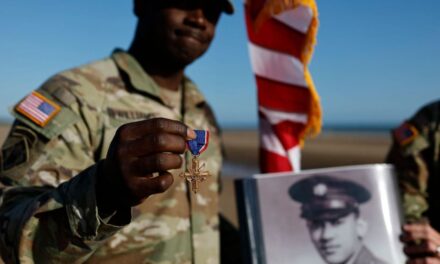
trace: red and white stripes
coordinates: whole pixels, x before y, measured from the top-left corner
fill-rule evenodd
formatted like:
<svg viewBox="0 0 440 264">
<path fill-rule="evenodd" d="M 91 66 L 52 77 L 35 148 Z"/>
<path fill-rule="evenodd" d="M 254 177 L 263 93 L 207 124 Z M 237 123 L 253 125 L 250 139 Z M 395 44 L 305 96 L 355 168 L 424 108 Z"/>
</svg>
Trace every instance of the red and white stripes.
<svg viewBox="0 0 440 264">
<path fill-rule="evenodd" d="M 246 18 L 249 41 L 249 50 L 252 68 L 256 78 L 258 94 L 260 125 L 260 168 L 263 173 L 285 171 L 300 171 L 300 138 L 304 133 L 309 118 L 311 99 L 310 85 L 306 78 L 306 68 L 301 57 L 308 45 L 307 36 L 314 14 L 310 7 L 302 5 L 287 9 L 267 19 L 255 29 L 255 13 L 252 13 L 249 3 L 246 7 Z"/>
</svg>

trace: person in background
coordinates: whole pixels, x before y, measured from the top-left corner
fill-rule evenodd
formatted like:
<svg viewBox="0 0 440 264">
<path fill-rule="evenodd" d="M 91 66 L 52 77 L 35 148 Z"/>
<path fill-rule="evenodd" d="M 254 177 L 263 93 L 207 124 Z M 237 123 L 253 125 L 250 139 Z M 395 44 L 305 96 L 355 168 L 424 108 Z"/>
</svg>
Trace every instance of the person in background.
<svg viewBox="0 0 440 264">
<path fill-rule="evenodd" d="M 138 20 L 134 41 L 127 51 L 117 49 L 108 58 L 56 74 L 17 104 L 12 112 L 16 119 L 9 135 L 2 148 L 0 158 L 0 253 L 4 262 L 9 263 L 219 263 L 219 222 L 218 211 L 219 173 L 222 161 L 219 130 L 209 105 L 194 83 L 185 76 L 185 68 L 205 53 L 213 40 L 221 12 L 232 13 L 234 9 L 228 0 L 134 0 L 134 12 Z M 187 141 L 197 137 L 193 129 L 209 130 L 210 134 L 209 147 L 199 158 L 210 174 L 197 193 L 193 194 L 185 180 L 177 176 L 190 166 L 191 156 L 186 151 Z"/>
<path fill-rule="evenodd" d="M 440 263 L 440 145 L 440 99 L 422 107 L 414 116 L 404 122 L 397 128 L 392 131 L 393 143 L 387 158 L 387 162 L 395 166 L 402 198 L 405 217 L 407 223 L 403 227 L 403 233 L 401 239 L 405 246 L 404 250 L 409 258 L 409 263 Z"/>
</svg>

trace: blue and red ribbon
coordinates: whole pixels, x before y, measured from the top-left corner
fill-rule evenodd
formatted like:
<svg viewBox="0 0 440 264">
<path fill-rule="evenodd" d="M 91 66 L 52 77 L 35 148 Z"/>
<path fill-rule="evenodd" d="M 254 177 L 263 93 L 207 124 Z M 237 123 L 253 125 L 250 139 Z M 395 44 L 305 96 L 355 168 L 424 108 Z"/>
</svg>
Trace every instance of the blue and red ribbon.
<svg viewBox="0 0 440 264">
<path fill-rule="evenodd" d="M 197 156 L 199 155 L 207 149 L 209 140 L 209 131 L 205 130 L 194 130 L 196 134 L 196 138 L 188 141 L 188 147 L 193 156 Z"/>
</svg>

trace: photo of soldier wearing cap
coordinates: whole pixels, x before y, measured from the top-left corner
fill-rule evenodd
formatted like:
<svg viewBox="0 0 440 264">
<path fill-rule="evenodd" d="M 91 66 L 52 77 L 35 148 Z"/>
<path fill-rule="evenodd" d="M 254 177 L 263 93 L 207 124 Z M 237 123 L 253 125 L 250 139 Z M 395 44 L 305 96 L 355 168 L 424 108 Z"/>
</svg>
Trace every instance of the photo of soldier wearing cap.
<svg viewBox="0 0 440 264">
<path fill-rule="evenodd" d="M 349 180 L 326 176 L 322 176 L 318 175 L 302 179 L 291 186 L 289 190 L 290 197 L 295 201 L 301 204 L 301 213 L 300 217 L 306 221 L 311 240 L 321 257 L 326 263 L 333 264 L 386 264 L 371 252 L 364 243 L 364 238 L 368 231 L 368 223 L 362 218 L 360 207 L 365 203 L 369 201 L 371 197 L 371 193 L 368 189 L 357 183 Z"/>
</svg>

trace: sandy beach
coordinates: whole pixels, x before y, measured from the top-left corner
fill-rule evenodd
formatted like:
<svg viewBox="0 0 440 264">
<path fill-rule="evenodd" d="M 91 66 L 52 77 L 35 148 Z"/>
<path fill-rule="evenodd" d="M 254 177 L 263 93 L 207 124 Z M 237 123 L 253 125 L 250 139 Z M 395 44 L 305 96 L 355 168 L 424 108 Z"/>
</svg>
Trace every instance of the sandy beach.
<svg viewBox="0 0 440 264">
<path fill-rule="evenodd" d="M 357 133 L 351 132 L 324 132 L 317 137 L 306 142 L 302 155 L 302 169 L 322 168 L 329 167 L 351 165 L 375 163 L 379 163 L 383 162 L 390 144 L 390 138 L 388 133 L 369 133 L 361 132 Z M 237 216 L 235 202 L 235 195 L 233 183 L 235 178 L 240 177 L 245 177 L 258 172 L 258 134 L 256 130 L 224 130 L 223 135 L 226 155 L 223 172 L 222 185 L 223 183 L 220 204 L 222 213 L 234 226 L 238 226 Z M 3 124 L 0 128 L 0 142 L 3 142 L 9 130 L 9 126 Z"/>
<path fill-rule="evenodd" d="M 382 162 L 385 156 L 390 143 L 390 137 L 388 133 L 345 132 L 324 132 L 316 138 L 307 140 L 304 147 L 302 155 L 302 169 L 322 168 L 324 167 L 350 165 Z M 226 152 L 226 161 L 252 167 L 258 166 L 258 135 L 257 131 L 251 130 L 226 130 L 223 136 Z"/>
</svg>

